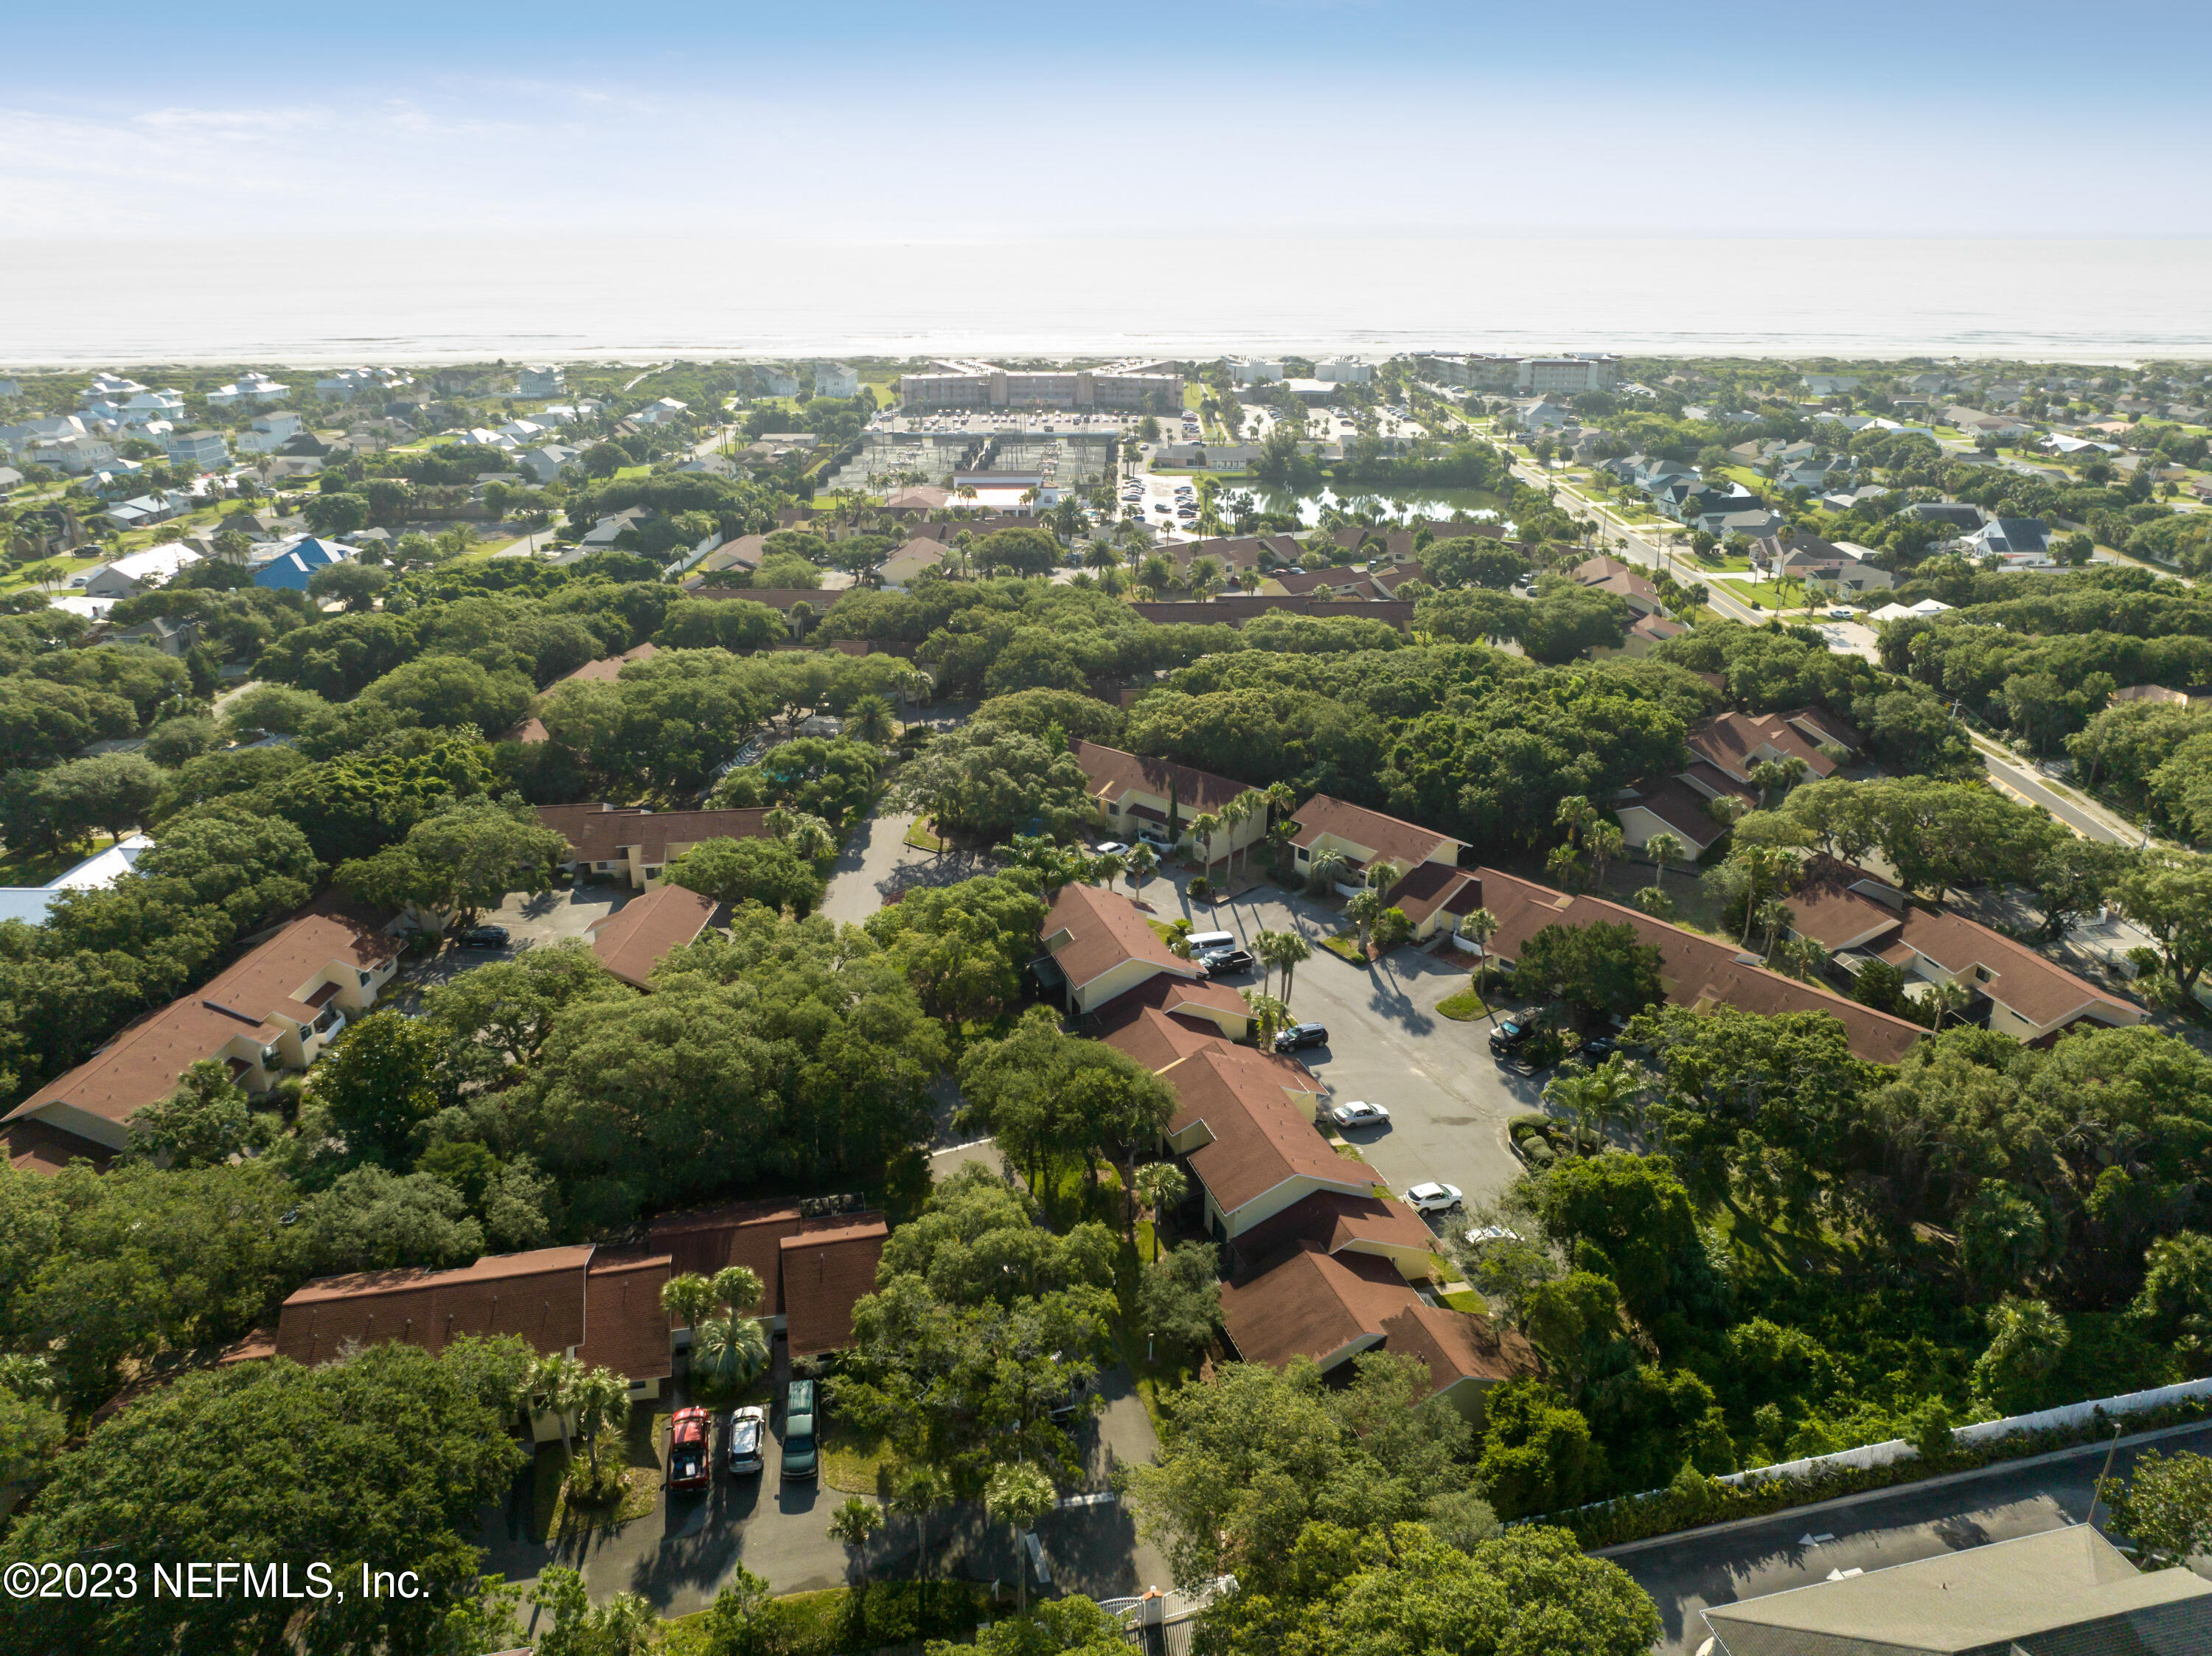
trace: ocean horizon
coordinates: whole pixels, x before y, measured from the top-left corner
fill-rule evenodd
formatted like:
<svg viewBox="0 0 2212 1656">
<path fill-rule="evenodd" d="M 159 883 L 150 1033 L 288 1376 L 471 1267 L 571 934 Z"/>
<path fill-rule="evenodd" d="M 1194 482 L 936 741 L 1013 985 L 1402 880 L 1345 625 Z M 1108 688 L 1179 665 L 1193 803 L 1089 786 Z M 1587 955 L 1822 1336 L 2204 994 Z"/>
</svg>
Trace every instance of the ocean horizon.
<svg viewBox="0 0 2212 1656">
<path fill-rule="evenodd" d="M 790 242 L 605 236 L 325 240 L 0 240 L 0 366 L 21 368 L 161 364 L 406 362 L 975 355 L 1046 359 L 1270 353 L 1388 355 L 1418 349 L 1522 353 L 1589 349 L 1642 355 L 1997 358 L 2081 361 L 2212 359 L 2212 240 L 1951 240 L 1835 239 Z"/>
</svg>

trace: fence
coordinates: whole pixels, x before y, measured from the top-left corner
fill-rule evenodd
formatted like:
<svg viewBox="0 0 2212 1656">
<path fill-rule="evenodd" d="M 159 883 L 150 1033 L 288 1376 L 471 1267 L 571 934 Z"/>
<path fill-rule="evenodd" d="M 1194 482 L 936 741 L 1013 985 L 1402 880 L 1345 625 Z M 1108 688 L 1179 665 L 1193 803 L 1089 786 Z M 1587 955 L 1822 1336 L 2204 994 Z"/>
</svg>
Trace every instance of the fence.
<svg viewBox="0 0 2212 1656">
<path fill-rule="evenodd" d="M 2212 1399 L 2212 1376 L 2161 1387 L 2075 1404 L 1954 1429 L 1954 1443 L 1962 1448 L 1979 1448 L 2015 1435 L 2081 1428 L 2093 1424 L 2100 1415 L 2109 1419 L 2144 1412 L 2192 1399 Z M 1715 1477 L 1714 1483 L 1741 1489 L 1787 1480 L 1810 1480 L 1828 1473 L 1872 1470 L 1918 1458 L 1919 1451 L 1905 1440 L 1893 1440 L 1831 1453 L 1747 1470 Z M 1619 1512 L 1671 1497 L 1673 1490 L 1659 1489 L 1516 1521 L 1572 1526 L 1577 1517 L 1607 1509 Z"/>
</svg>

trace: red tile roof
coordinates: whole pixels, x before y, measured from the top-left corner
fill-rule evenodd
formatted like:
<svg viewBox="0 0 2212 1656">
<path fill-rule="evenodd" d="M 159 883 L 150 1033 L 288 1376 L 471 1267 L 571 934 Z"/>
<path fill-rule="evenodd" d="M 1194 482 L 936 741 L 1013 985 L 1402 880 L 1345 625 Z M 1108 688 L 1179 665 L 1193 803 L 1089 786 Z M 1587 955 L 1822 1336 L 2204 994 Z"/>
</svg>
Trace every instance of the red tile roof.
<svg viewBox="0 0 2212 1656">
<path fill-rule="evenodd" d="M 3 1118 L 10 1122 L 58 1102 L 122 1125 L 143 1107 L 167 1097 L 191 1064 L 214 1055 L 241 1033 L 264 1043 L 277 1040 L 282 1031 L 268 1019 L 279 1010 L 301 1022 L 311 1022 L 317 1013 L 294 998 L 311 990 L 310 980 L 335 963 L 352 971 L 375 968 L 396 956 L 398 946 L 376 921 L 326 899 L 300 913 L 206 985 L 133 1022 L 94 1057 L 46 1085 Z"/>
<path fill-rule="evenodd" d="M 1142 756 L 1075 737 L 1068 742 L 1068 749 L 1085 772 L 1092 798 L 1118 803 L 1133 791 L 1165 800 L 1174 795 L 1185 825 L 1197 813 L 1215 810 L 1247 791 L 1247 785 L 1223 776 L 1152 757 Z"/>
<path fill-rule="evenodd" d="M 651 971 L 672 951 L 693 943 L 707 927 L 719 906 L 714 899 L 671 883 L 635 898 L 591 926 L 592 950 L 611 974 L 641 989 L 649 989 Z"/>
<path fill-rule="evenodd" d="M 789 1352 L 795 1358 L 843 1349 L 852 1343 L 852 1310 L 858 1299 L 872 1292 L 889 1227 L 879 1216 L 865 1216 L 823 1228 L 811 1228 L 782 1238 L 780 1246 Z"/>
<path fill-rule="evenodd" d="M 1741 955 L 1732 942 L 1657 921 L 1628 907 L 1584 896 L 1571 896 L 1492 869 L 1480 870 L 1485 903 L 1502 923 L 1489 948 L 1498 957 L 1513 961 L 1527 941 L 1548 925 L 1629 924 L 1643 943 L 1660 949 L 1662 980 L 1671 1002 L 1696 1010 L 1723 1004 L 1764 1016 L 1804 1011 L 1822 1012 L 1843 1022 L 1850 1050 L 1860 1058 L 1884 1064 L 1896 1064 L 1927 1031 L 1922 1026 L 1867 1008 L 1812 984 L 1782 975 Z"/>
</svg>

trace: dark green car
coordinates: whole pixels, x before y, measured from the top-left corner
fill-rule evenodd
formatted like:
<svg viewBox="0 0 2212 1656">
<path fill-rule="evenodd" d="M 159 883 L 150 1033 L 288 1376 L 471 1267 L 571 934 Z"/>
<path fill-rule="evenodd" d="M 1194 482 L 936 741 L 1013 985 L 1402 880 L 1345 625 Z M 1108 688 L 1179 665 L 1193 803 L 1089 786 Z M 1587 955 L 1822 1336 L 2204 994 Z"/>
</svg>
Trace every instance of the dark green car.
<svg viewBox="0 0 2212 1656">
<path fill-rule="evenodd" d="M 814 1479 L 818 1476 L 819 1462 L 817 1438 L 817 1384 L 812 1380 L 792 1380 L 788 1388 L 781 1471 L 783 1480 Z"/>
</svg>

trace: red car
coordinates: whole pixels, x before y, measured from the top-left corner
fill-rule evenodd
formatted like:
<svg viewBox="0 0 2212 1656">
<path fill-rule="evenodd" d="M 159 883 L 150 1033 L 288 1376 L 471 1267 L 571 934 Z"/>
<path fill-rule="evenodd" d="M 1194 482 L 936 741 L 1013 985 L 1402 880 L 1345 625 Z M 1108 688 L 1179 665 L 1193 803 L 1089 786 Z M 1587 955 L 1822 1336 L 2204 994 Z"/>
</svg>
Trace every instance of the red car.
<svg viewBox="0 0 2212 1656">
<path fill-rule="evenodd" d="M 707 1489 L 711 1483 L 712 1465 L 709 1443 L 709 1414 L 706 1409 L 694 1406 L 677 1410 L 672 1417 L 669 1467 L 669 1485 L 672 1489 L 696 1490 Z"/>
</svg>

